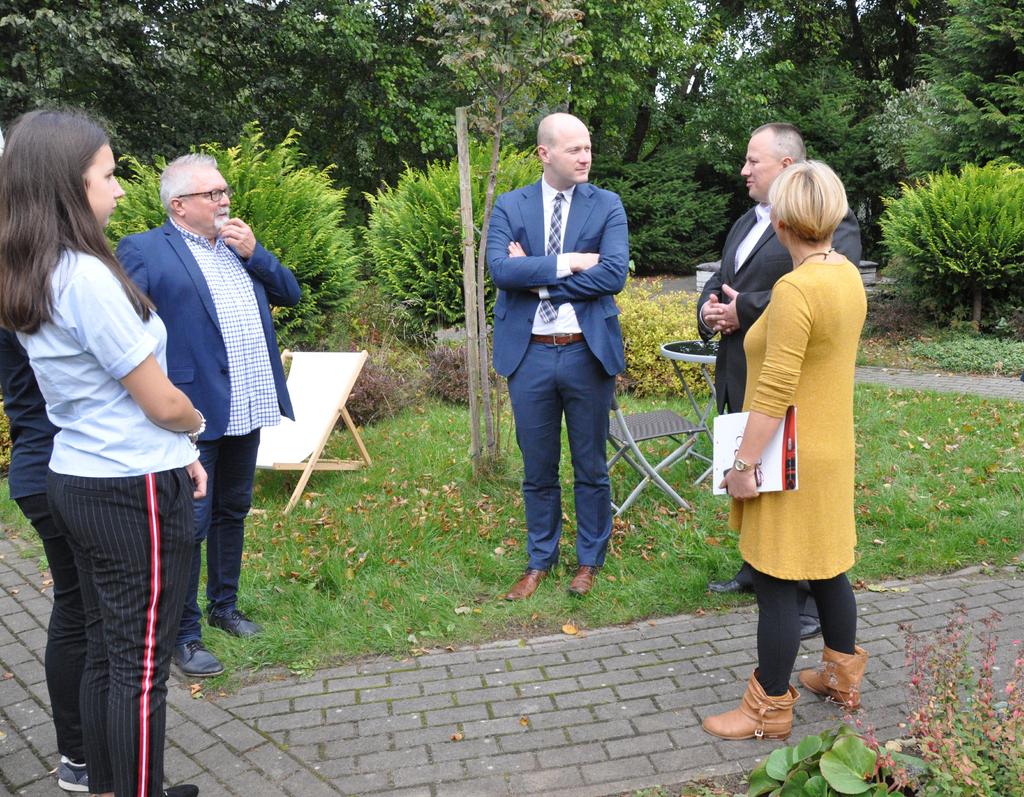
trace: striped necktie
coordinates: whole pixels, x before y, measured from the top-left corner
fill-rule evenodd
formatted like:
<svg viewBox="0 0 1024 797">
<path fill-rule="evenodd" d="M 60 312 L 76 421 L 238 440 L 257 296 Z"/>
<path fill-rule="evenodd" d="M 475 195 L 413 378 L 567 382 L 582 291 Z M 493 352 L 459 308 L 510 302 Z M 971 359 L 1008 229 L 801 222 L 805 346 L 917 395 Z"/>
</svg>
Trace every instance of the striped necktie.
<svg viewBox="0 0 1024 797">
<path fill-rule="evenodd" d="M 555 195 L 546 246 L 546 255 L 557 255 L 561 253 L 562 213 L 563 194 L 560 192 Z M 548 325 L 557 319 L 558 313 L 553 304 L 547 299 L 541 299 L 539 305 L 538 312 L 540 319 Z"/>
</svg>

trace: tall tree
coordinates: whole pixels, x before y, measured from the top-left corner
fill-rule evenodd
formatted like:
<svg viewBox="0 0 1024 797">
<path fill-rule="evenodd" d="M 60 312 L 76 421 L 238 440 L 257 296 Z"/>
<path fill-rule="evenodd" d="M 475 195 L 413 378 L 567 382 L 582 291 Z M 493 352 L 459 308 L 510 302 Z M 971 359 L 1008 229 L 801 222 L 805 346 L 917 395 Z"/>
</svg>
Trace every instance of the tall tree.
<svg viewBox="0 0 1024 797">
<path fill-rule="evenodd" d="M 911 145 L 916 166 L 935 170 L 944 166 L 957 167 L 967 163 L 983 164 L 998 157 L 1006 157 L 1024 164 L 1024 8 L 1015 0 L 951 0 L 952 14 L 943 30 L 934 29 L 932 53 L 925 58 L 922 70 L 939 112 L 920 128 Z"/>
<path fill-rule="evenodd" d="M 475 311 L 477 339 L 467 341 L 480 372 L 481 401 L 486 447 L 472 452 L 475 472 L 498 456 L 497 439 L 493 408 L 496 399 L 491 386 L 484 297 L 487 236 L 494 199 L 503 133 L 506 122 L 536 115 L 536 109 L 555 106 L 568 94 L 567 67 L 580 64 L 582 57 L 574 47 L 579 36 L 581 13 L 566 0 L 429 0 L 435 17 L 436 38 L 431 40 L 442 54 L 440 61 L 451 69 L 459 82 L 474 98 L 472 118 L 477 127 L 492 138 L 491 161 L 488 175 L 482 224 L 478 243 L 475 275 L 466 274 L 467 318 Z M 480 423 L 472 412 L 471 425 Z M 476 297 L 469 298 L 475 288 Z"/>
</svg>

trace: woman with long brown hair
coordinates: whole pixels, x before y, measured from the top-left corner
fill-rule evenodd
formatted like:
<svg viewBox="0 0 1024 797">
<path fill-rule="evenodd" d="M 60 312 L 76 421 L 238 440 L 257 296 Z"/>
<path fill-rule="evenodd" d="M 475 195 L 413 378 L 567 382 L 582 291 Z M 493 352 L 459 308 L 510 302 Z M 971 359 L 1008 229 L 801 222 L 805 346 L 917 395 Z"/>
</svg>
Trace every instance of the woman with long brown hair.
<svg viewBox="0 0 1024 797">
<path fill-rule="evenodd" d="M 71 544 L 80 576 L 88 645 L 80 700 L 90 792 L 121 797 L 194 797 L 199 789 L 188 785 L 162 790 L 166 681 L 190 561 L 193 532 L 192 498 L 204 494 L 206 478 L 193 444 L 203 425 L 202 416 L 164 374 L 165 330 L 150 301 L 128 279 L 106 241 L 103 230 L 123 193 L 114 175 L 115 162 L 105 132 L 81 113 L 41 110 L 25 114 L 13 125 L 0 164 L 0 325 L 15 331 L 28 354 L 51 421 L 58 427 L 48 473 L 47 494 L 55 522 Z"/>
</svg>

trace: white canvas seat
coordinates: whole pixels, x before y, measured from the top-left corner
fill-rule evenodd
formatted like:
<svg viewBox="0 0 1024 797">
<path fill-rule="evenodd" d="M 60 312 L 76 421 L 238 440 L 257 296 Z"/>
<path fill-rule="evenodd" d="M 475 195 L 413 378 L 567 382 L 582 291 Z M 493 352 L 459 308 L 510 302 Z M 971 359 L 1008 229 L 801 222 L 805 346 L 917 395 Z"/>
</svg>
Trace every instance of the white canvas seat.
<svg viewBox="0 0 1024 797">
<path fill-rule="evenodd" d="M 291 362 L 287 384 L 295 415 L 295 421 L 282 417 L 280 425 L 262 429 L 256 467 L 277 470 L 301 470 L 302 474 L 284 511 L 289 513 L 300 498 L 313 470 L 355 470 L 373 463 L 345 406 L 354 385 L 368 357 L 368 352 L 294 352 L 284 351 L 282 358 L 286 365 Z M 360 452 L 361 460 L 323 459 L 321 455 L 329 437 L 339 419 L 344 421 Z"/>
</svg>

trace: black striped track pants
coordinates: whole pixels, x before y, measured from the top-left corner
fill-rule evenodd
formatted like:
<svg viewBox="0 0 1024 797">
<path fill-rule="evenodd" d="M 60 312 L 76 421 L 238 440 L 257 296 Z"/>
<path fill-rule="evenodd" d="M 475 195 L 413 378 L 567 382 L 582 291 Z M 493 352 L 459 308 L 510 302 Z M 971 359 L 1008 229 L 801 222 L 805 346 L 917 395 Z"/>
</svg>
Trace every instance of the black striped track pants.
<svg viewBox="0 0 1024 797">
<path fill-rule="evenodd" d="M 143 476 L 116 478 L 91 478 L 49 473 L 48 494 L 54 518 L 73 546 L 80 575 L 88 644 L 80 704 L 91 793 L 114 792 L 117 797 L 158 797 L 162 795 L 166 684 L 186 587 L 194 537 L 192 482 L 183 468 Z"/>
</svg>

